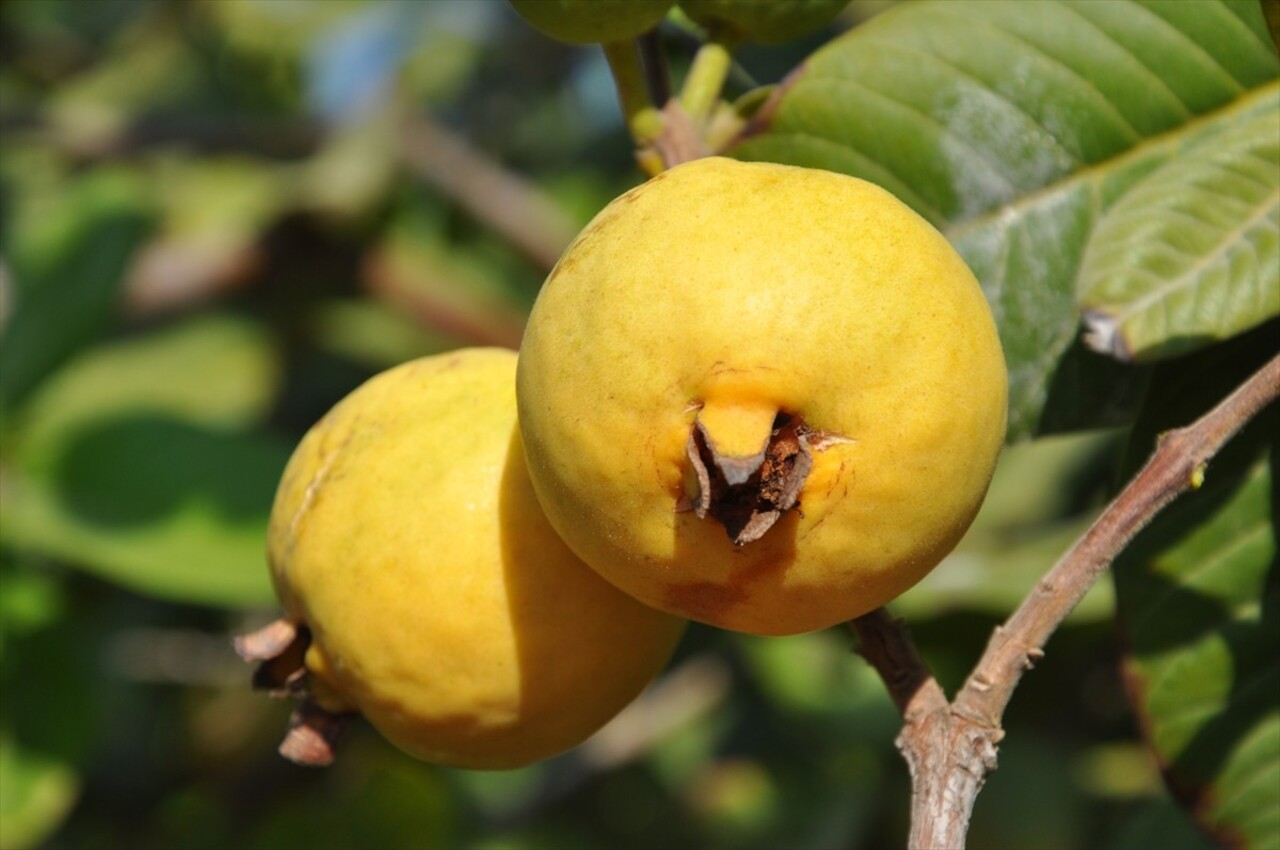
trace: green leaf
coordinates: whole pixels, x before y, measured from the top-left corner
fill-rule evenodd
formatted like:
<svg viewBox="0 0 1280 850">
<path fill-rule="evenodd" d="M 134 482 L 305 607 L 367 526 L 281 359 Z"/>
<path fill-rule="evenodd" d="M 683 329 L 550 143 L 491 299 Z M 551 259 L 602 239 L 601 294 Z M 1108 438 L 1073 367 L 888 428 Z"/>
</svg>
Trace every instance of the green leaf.
<svg viewBox="0 0 1280 850">
<path fill-rule="evenodd" d="M 1126 678 L 1145 733 L 1173 791 L 1207 829 L 1231 846 L 1266 848 L 1280 846 L 1280 654 L 1280 583 L 1276 496 L 1280 411 L 1273 405 L 1232 440 L 1209 465 L 1204 486 L 1177 499 L 1146 528 L 1113 566 L 1118 613 L 1127 649 Z M 1231 386 L 1274 352 L 1274 323 L 1236 341 L 1159 370 L 1150 400 L 1135 429 L 1133 466 L 1152 449 L 1157 434 L 1167 428 L 1188 423 L 1217 399 L 1206 398 L 1207 392 Z"/>
<path fill-rule="evenodd" d="M 20 416 L 10 423 L 20 434 L 22 454 L 29 464 L 39 455 L 56 451 L 66 435 L 86 422 L 143 411 L 164 414 L 183 421 L 227 429 L 245 428 L 262 419 L 273 402 L 281 377 L 271 342 L 261 327 L 230 315 L 206 314 L 190 320 L 181 321 L 141 336 L 103 344 L 66 365 L 34 395 Z"/>
<path fill-rule="evenodd" d="M 1152 173 L 1119 200 L 1098 221 L 1083 258 L 1078 284 L 1093 347 L 1124 359 L 1150 359 L 1179 353 L 1240 333 L 1280 313 L 1280 98 L 1271 100 L 1270 108 L 1247 116 L 1217 136 L 1211 144 L 1198 146 Z"/>
<path fill-rule="evenodd" d="M 730 155 L 841 171 L 885 186 L 941 229 L 965 258 L 983 285 L 997 319 L 1010 371 L 1010 438 L 1097 424 L 1078 412 L 1114 408 L 1113 392 L 1126 382 L 1096 382 L 1084 400 L 1077 393 L 1082 383 L 1058 380 L 1057 370 L 1078 338 L 1077 282 L 1088 238 L 1106 210 L 1149 173 L 1274 108 L 1280 68 L 1256 2 L 1218 0 L 1115 1 L 1111 2 L 923 2 L 899 5 L 818 51 L 775 92 Z"/>
<path fill-rule="evenodd" d="M 74 770 L 61 760 L 25 749 L 6 733 L 0 736 L 0 785 L 5 791 L 0 797 L 0 846 L 12 850 L 38 846 L 62 821 L 78 797 L 80 781 Z"/>
<path fill-rule="evenodd" d="M 267 520 L 275 487 L 292 447 L 288 440 L 246 428 L 263 415 L 274 394 L 278 378 L 273 354 L 262 331 L 239 320 L 213 316 L 98 349 L 67 366 L 34 397 L 7 443 L 0 471 L 0 539 L 18 548 L 53 556 L 138 591 L 181 601 L 233 606 L 270 602 L 272 595 L 263 552 Z"/>
<path fill-rule="evenodd" d="M 1100 512 L 1102 497 L 1112 474 L 1118 435 L 1112 432 L 1094 432 L 1029 441 L 1005 448 L 982 508 L 959 546 L 919 583 L 892 602 L 891 610 L 913 622 L 957 611 L 975 611 L 1002 617 L 1018 605 L 1058 558 L 1084 532 Z M 1113 614 L 1112 588 L 1102 583 L 1095 585 L 1071 613 L 1068 622 L 1075 624 L 1105 620 Z"/>
</svg>

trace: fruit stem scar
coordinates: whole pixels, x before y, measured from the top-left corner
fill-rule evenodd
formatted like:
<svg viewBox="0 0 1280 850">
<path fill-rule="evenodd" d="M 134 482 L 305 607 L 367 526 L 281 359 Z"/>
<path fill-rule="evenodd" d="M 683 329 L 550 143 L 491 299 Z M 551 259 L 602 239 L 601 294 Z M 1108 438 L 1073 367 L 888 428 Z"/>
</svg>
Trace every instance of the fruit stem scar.
<svg viewBox="0 0 1280 850">
<path fill-rule="evenodd" d="M 761 452 L 748 456 L 728 456 L 720 452 L 701 419 L 695 420 L 686 445 L 686 454 L 696 478 L 698 490 L 692 506 L 701 520 L 709 515 L 721 523 L 735 545 L 742 546 L 759 539 L 787 512 L 798 505 L 800 492 L 812 468 L 813 459 L 809 439 L 812 432 L 799 416 L 778 412 L 775 417 L 767 442 Z"/>
<path fill-rule="evenodd" d="M 234 641 L 235 650 L 244 661 L 257 663 L 252 679 L 253 689 L 266 691 L 274 697 L 295 697 L 305 694 L 305 654 L 311 642 L 310 630 L 287 619 L 279 619 L 256 631 L 236 637 Z"/>
<path fill-rule="evenodd" d="M 324 709 L 311 698 L 307 684 L 305 654 L 311 642 L 310 629 L 285 619 L 279 619 L 256 631 L 236 637 L 234 643 L 237 653 L 246 661 L 259 663 L 253 674 L 253 689 L 268 691 L 273 697 L 291 697 L 301 700 L 290 716 L 288 729 L 278 750 L 281 755 L 301 766 L 325 767 L 334 761 L 337 743 L 354 715 L 349 713 L 335 713 Z"/>
<path fill-rule="evenodd" d="M 288 731 L 278 749 L 281 755 L 298 765 L 312 767 L 324 767 L 333 763 L 337 744 L 354 715 L 350 714 L 336 714 L 323 709 L 311 700 L 304 700 L 293 712 L 290 718 Z"/>
</svg>

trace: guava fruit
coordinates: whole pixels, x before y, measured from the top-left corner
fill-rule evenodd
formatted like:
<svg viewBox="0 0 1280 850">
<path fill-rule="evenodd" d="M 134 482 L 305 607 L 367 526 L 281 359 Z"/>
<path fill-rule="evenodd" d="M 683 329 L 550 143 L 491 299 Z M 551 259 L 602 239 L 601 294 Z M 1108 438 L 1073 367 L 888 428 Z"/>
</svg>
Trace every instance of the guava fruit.
<svg viewBox="0 0 1280 850">
<path fill-rule="evenodd" d="M 926 575 L 959 542 L 984 496 L 1005 435 L 1007 376 L 994 319 L 976 279 L 942 235 L 889 192 L 863 180 L 815 169 L 707 157 L 674 167 L 614 200 L 595 217 L 562 256 L 537 297 L 522 345 L 517 380 L 519 418 L 533 485 L 551 523 L 576 554 L 619 587 L 652 606 L 724 628 L 762 634 L 797 634 L 854 618 L 893 599 Z"/>
<path fill-rule="evenodd" d="M 607 43 L 636 37 L 657 25 L 672 5 L 672 0 L 509 0 L 517 13 L 538 30 L 557 40 L 573 44 Z"/>
<path fill-rule="evenodd" d="M 726 31 L 738 38 L 766 44 L 778 44 L 797 39 L 827 24 L 848 5 L 849 0 L 681 0 L 680 7 L 692 20 L 711 29 Z"/>
<path fill-rule="evenodd" d="M 307 696 L 281 751 L 302 763 L 326 763 L 331 757 L 331 733 L 346 715 L 361 714 L 393 744 L 424 760 L 471 768 L 509 768 L 548 757 L 583 741 L 635 697 L 667 661 L 684 627 L 682 620 L 640 604 L 599 577 L 562 543 L 543 516 L 528 478 L 514 409 L 515 353 L 496 349 L 469 349 L 408 362 L 370 379 L 343 400 L 306 434 L 284 471 L 270 518 L 268 548 L 271 574 L 285 613 L 283 620 L 241 641 L 242 655 L 265 661 L 260 676 L 284 690 L 304 688 Z"/>
</svg>

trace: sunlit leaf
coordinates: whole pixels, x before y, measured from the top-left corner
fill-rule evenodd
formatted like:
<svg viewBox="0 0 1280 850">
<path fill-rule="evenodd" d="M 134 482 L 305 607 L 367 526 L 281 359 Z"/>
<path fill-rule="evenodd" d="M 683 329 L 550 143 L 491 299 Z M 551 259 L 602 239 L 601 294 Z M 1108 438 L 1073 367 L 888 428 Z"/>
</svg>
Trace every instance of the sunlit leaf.
<svg viewBox="0 0 1280 850">
<path fill-rule="evenodd" d="M 1077 283 L 1093 346 L 1125 359 L 1163 357 L 1229 337 L 1280 314 L 1280 99 L 1271 99 L 1271 108 L 1248 116 L 1213 139 L 1211 144 L 1199 145 L 1142 180 L 1103 215 L 1088 243 Z"/>
<path fill-rule="evenodd" d="M 270 601 L 271 592 L 263 554 L 266 523 L 276 483 L 292 446 L 285 438 L 245 429 L 261 417 L 276 391 L 276 362 L 262 332 L 239 320 L 213 316 L 95 350 L 69 365 L 35 397 L 8 443 L 0 471 L 0 539 L 16 547 L 53 556 L 143 592 L 185 601 L 231 605 Z"/>
<path fill-rule="evenodd" d="M 0 407 L 12 408 L 50 372 L 102 332 L 115 317 L 126 266 L 151 227 L 151 218 L 137 173 L 105 170 L 80 180 L 59 197 L 47 223 L 42 222 L 26 244 L 19 244 L 14 258 L 15 304 L 0 336 Z"/>
<path fill-rule="evenodd" d="M 1110 410 L 1117 381 L 1098 383 L 1081 399 L 1077 381 L 1061 399 L 1056 371 L 1078 336 L 1077 280 L 1086 244 L 1101 214 L 1151 171 L 1274 107 L 1279 66 L 1257 3 L 1220 0 L 1115 1 L 1111 2 L 918 2 L 893 8 L 818 51 L 782 86 L 749 127 L 750 135 L 729 152 L 734 156 L 825 168 L 868 179 L 889 189 L 944 231 L 975 271 L 994 309 L 1011 374 L 1009 437 L 1016 438 L 1058 427 L 1088 427 L 1093 409 Z"/>
<path fill-rule="evenodd" d="M 279 369 L 271 344 L 263 329 L 242 319 L 211 313 L 139 336 L 103 345 L 68 364 L 34 396 L 17 423 L 22 432 L 23 452 L 28 462 L 87 421 L 143 411 L 167 414 L 181 420 L 224 428 L 250 426 L 267 412 L 279 384 Z"/>
</svg>

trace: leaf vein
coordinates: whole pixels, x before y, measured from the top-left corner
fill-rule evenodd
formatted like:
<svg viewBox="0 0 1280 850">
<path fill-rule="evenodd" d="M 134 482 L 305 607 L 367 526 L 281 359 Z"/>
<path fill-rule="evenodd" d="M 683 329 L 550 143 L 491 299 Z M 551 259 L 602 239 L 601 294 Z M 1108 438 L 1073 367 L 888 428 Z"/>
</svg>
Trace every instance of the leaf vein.
<svg viewBox="0 0 1280 850">
<path fill-rule="evenodd" d="M 1063 4 L 1062 9 L 1074 15 L 1099 34 L 1101 38 L 1125 52 L 1141 70 L 1146 78 L 1158 88 L 1163 90 L 1178 106 L 1184 121 L 1195 114 L 1180 95 L 1158 74 L 1135 53 L 1107 30 L 1098 24 L 1074 6 L 1069 4 Z"/>
<path fill-rule="evenodd" d="M 1267 218 L 1272 212 L 1280 211 L 1280 187 L 1258 205 L 1256 211 L 1238 226 L 1227 230 L 1218 244 L 1204 254 L 1183 272 L 1168 279 L 1164 284 L 1121 308 L 1115 315 L 1116 322 L 1120 323 L 1158 302 L 1166 302 L 1171 294 L 1195 285 L 1201 272 L 1218 263 L 1222 262 L 1241 237 Z"/>
</svg>

